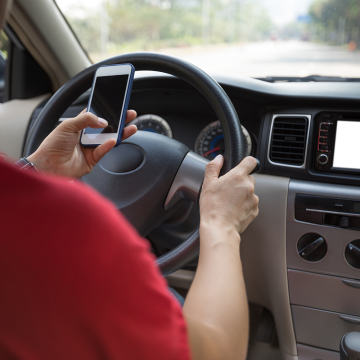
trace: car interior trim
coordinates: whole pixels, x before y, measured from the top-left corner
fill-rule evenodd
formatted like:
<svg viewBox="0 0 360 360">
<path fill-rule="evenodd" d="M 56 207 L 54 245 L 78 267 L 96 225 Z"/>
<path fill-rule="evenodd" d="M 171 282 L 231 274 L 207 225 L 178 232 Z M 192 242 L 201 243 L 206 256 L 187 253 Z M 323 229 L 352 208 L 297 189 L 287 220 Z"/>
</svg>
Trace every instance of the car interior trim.
<svg viewBox="0 0 360 360">
<path fill-rule="evenodd" d="M 358 281 L 347 279 L 342 279 L 342 282 L 347 285 L 354 288 L 360 289 L 360 281 Z"/>
<path fill-rule="evenodd" d="M 339 318 L 344 321 L 351 324 L 360 325 L 360 318 L 358 317 L 346 315 L 339 315 Z"/>
<path fill-rule="evenodd" d="M 3 152 L 13 159 L 16 160 L 22 157 L 22 149 L 25 139 L 31 115 L 34 111 L 44 99 L 48 98 L 49 94 L 45 94 L 31 99 L 21 100 L 12 100 L 1 104 L 0 109 L 0 152 Z"/>
<path fill-rule="evenodd" d="M 277 98 L 283 98 L 284 105 L 294 100 L 315 100 L 318 104 L 320 99 L 324 103 L 324 99 L 328 103 L 333 100 L 339 102 L 350 101 L 356 104 L 360 99 L 360 83 L 353 82 L 351 83 L 328 82 L 324 83 L 317 82 L 295 83 L 270 83 L 260 80 L 248 77 L 237 75 L 227 76 L 211 72 L 211 76 L 218 82 L 227 86 L 241 94 L 240 96 L 253 101 L 257 98 L 257 102 L 273 106 L 278 103 Z M 160 78 L 173 77 L 170 75 L 153 71 L 143 71 L 135 74 L 135 78 L 139 79 L 144 78 L 150 79 L 156 77 Z"/>
<path fill-rule="evenodd" d="M 247 294 L 249 302 L 261 305 L 271 311 L 274 317 L 281 351 L 284 358 L 295 360 L 297 355 L 296 343 L 290 307 L 287 271 L 286 254 L 286 213 L 288 190 L 290 179 L 285 177 L 280 177 L 261 174 L 253 174 L 256 181 L 256 193 L 260 199 L 258 216 L 241 235 L 240 251 L 242 262 Z"/>
<path fill-rule="evenodd" d="M 312 360 L 319 359 L 334 360 L 339 360 L 339 354 L 338 352 L 326 350 L 305 345 L 301 344 L 297 344 L 298 352 L 298 360 Z"/>
<path fill-rule="evenodd" d="M 67 82 L 72 77 L 92 63 L 89 60 L 54 2 L 45 0 L 34 0 L 30 2 L 27 0 L 14 0 L 8 15 L 8 22 L 26 48 L 49 76 L 52 81 L 54 91 Z"/>
<path fill-rule="evenodd" d="M 322 213 L 333 214 L 347 216 L 345 215 L 356 217 L 360 217 L 360 214 L 353 213 L 339 212 L 332 211 L 326 210 L 309 209 L 306 209 L 306 211 L 309 211 Z"/>
</svg>

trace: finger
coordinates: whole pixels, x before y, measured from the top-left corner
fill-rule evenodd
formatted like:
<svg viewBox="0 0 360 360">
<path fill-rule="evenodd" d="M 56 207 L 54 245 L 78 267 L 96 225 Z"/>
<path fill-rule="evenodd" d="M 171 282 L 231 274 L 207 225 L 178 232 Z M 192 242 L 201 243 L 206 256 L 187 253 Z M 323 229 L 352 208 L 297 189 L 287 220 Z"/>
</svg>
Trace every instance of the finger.
<svg viewBox="0 0 360 360">
<path fill-rule="evenodd" d="M 87 110 L 87 108 L 86 108 L 78 115 L 85 113 Z"/>
<path fill-rule="evenodd" d="M 218 155 L 217 157 L 206 165 L 204 181 L 212 179 L 217 178 L 219 177 L 220 171 L 223 165 L 224 161 L 224 159 L 222 155 Z"/>
<path fill-rule="evenodd" d="M 135 134 L 137 132 L 137 128 L 136 125 L 131 125 L 127 127 L 123 130 L 122 140 L 124 140 Z"/>
<path fill-rule="evenodd" d="M 250 156 L 246 156 L 240 163 L 240 164 L 235 167 L 235 171 L 239 171 L 243 172 L 247 175 L 248 175 L 253 171 L 257 164 L 257 162 L 255 158 Z"/>
<path fill-rule="evenodd" d="M 116 140 L 114 139 L 110 139 L 108 140 L 94 149 L 93 154 L 93 158 L 96 164 L 97 163 L 98 163 L 104 155 L 106 155 L 116 144 Z"/>
<path fill-rule="evenodd" d="M 108 125 L 107 121 L 101 118 L 99 118 L 95 115 L 89 112 L 85 112 L 72 119 L 67 120 L 63 122 L 63 127 L 67 127 L 68 130 L 72 131 L 77 132 L 84 129 L 88 127 L 93 128 L 104 128 Z"/>
<path fill-rule="evenodd" d="M 126 124 L 130 122 L 136 118 L 137 116 L 137 112 L 133 110 L 128 110 L 127 113 L 125 123 Z"/>
</svg>

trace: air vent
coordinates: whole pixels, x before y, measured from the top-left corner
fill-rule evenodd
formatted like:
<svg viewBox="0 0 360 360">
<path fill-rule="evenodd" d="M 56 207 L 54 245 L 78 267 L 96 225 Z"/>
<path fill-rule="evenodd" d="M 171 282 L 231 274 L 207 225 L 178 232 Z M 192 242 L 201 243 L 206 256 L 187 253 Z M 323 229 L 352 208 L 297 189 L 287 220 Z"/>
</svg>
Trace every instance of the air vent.
<svg viewBox="0 0 360 360">
<path fill-rule="evenodd" d="M 270 160 L 275 163 L 293 166 L 297 166 L 301 167 L 304 163 L 306 149 L 308 124 L 309 120 L 307 116 L 276 116 L 273 121 L 271 142 L 270 146 L 269 157 Z"/>
</svg>

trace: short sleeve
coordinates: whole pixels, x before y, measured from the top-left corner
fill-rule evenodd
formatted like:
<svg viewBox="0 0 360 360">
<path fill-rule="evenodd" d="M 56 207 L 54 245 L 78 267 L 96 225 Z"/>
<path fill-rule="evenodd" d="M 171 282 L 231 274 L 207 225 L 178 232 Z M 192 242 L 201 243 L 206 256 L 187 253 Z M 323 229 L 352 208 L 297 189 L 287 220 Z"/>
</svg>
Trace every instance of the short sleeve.
<svg viewBox="0 0 360 360">
<path fill-rule="evenodd" d="M 0 190 L 2 201 L 0 212 L 2 227 L 0 262 L 0 285 L 2 293 L 0 300 L 0 357 L 24 359 L 127 359 L 186 360 L 190 358 L 186 327 L 180 306 L 170 292 L 156 265 L 154 256 L 150 253 L 147 241 L 141 238 L 127 221 L 112 204 L 93 191 L 80 184 L 68 184 L 64 181 L 31 174 L 25 174 L 5 166 L 0 183 L 7 191 Z"/>
</svg>

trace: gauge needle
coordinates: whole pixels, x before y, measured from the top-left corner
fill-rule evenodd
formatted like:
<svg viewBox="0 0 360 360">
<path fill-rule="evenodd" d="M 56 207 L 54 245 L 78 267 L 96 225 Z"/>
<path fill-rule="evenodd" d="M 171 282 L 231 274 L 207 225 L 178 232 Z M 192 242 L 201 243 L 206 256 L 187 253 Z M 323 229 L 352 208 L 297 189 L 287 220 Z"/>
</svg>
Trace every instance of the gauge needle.
<svg viewBox="0 0 360 360">
<path fill-rule="evenodd" d="M 216 151 L 220 150 L 220 146 L 218 147 L 217 147 L 201 155 L 204 157 Z"/>
</svg>

